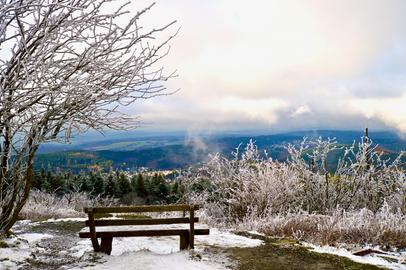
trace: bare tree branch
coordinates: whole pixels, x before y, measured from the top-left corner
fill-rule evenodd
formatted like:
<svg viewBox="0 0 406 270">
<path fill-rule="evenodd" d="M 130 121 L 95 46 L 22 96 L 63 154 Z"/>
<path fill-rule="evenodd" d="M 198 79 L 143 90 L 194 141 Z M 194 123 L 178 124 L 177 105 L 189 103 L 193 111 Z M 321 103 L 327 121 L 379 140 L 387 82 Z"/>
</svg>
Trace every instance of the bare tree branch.
<svg viewBox="0 0 406 270">
<path fill-rule="evenodd" d="M 124 114 L 120 112 L 121 106 L 127 106 L 140 99 L 146 99 L 171 93 L 166 90 L 164 82 L 176 75 L 172 72 L 165 74 L 163 67 L 158 66 L 160 62 L 169 52 L 169 43 L 177 33 L 176 29 L 164 39 L 161 35 L 167 32 L 176 22 L 171 22 L 163 26 L 148 30 L 138 25 L 139 21 L 155 4 L 148 6 L 129 18 L 125 24 L 119 22 L 131 15 L 127 10 L 129 3 L 123 4 L 111 12 L 111 7 L 120 2 L 115 0 L 0 0 L 0 235 L 12 226 L 28 195 L 34 157 L 39 145 L 44 142 L 55 140 L 68 140 L 74 133 L 94 129 L 100 131 L 107 129 L 124 129 L 132 127 L 138 123 L 138 119 Z"/>
</svg>

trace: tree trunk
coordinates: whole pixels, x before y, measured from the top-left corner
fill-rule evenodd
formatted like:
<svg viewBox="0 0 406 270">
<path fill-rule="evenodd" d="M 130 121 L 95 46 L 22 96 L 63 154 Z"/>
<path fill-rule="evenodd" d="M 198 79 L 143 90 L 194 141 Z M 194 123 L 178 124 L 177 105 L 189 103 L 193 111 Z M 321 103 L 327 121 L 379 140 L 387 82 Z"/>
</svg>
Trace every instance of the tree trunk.
<svg viewBox="0 0 406 270">
<path fill-rule="evenodd" d="M 16 179 L 16 185 L 18 185 L 18 182 L 23 182 L 23 192 L 20 198 L 17 193 L 21 190 L 18 187 L 14 189 L 11 201 L 9 202 L 8 209 L 4 209 L 1 214 L 0 219 L 2 221 L 0 224 L 0 237 L 5 235 L 7 231 L 9 231 L 18 219 L 19 214 L 28 199 L 31 186 L 33 171 L 33 159 L 35 155 L 37 147 L 34 147 L 30 152 L 27 162 L 27 167 L 24 174 L 22 179 Z M 14 202 L 18 197 L 18 201 Z M 17 177 L 19 175 L 14 175 Z"/>
</svg>

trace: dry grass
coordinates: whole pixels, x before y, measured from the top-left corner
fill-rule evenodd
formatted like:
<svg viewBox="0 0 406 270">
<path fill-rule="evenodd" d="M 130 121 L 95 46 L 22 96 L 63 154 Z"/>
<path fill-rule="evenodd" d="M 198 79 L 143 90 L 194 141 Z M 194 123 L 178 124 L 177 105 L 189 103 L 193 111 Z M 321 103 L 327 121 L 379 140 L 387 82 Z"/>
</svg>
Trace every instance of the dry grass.
<svg viewBox="0 0 406 270">
<path fill-rule="evenodd" d="M 108 206 L 118 203 L 113 199 L 109 198 L 93 197 L 86 193 L 80 192 L 70 194 L 67 196 L 60 197 L 54 194 L 47 193 L 37 190 L 31 191 L 29 199 L 20 213 L 20 219 L 41 220 L 52 218 L 61 218 L 82 217 L 86 216 L 83 211 L 83 207 L 96 206 Z"/>
</svg>

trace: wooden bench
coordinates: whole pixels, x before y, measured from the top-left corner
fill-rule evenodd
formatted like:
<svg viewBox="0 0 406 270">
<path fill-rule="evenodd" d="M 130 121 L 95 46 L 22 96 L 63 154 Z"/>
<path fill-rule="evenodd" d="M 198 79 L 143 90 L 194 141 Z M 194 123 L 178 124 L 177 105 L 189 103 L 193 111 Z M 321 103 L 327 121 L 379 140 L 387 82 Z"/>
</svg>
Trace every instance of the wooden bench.
<svg viewBox="0 0 406 270">
<path fill-rule="evenodd" d="M 114 237 L 139 237 L 162 236 L 180 236 L 180 249 L 194 248 L 194 235 L 209 235 L 209 229 L 195 229 L 195 225 L 199 220 L 194 211 L 200 208 L 196 205 L 151 205 L 149 206 L 108 207 L 99 207 L 85 208 L 84 212 L 88 214 L 88 219 L 85 224 L 89 227 L 89 232 L 79 232 L 79 238 L 90 238 L 95 252 L 103 252 L 110 255 L 112 248 L 112 241 Z M 160 212 L 171 212 L 173 211 L 179 211 L 183 212 L 183 217 L 175 218 L 159 218 L 123 219 L 96 219 L 94 214 L 125 213 Z M 146 229 L 140 230 L 132 229 L 130 230 L 96 231 L 96 227 L 103 226 L 118 226 L 141 225 L 181 224 L 188 223 L 190 228 L 180 229 Z M 185 212 L 189 212 L 189 217 L 185 217 Z M 101 238 L 100 246 L 97 238 Z"/>
</svg>

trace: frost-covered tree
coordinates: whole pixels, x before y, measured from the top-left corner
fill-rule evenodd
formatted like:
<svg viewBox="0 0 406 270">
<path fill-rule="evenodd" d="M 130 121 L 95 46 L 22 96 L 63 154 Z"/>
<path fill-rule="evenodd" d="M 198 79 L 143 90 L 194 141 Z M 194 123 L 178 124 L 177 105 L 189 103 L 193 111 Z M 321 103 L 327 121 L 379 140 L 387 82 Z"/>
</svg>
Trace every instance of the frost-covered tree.
<svg viewBox="0 0 406 270">
<path fill-rule="evenodd" d="M 127 11 L 128 5 L 122 1 L 106 0 L 0 0 L 0 235 L 12 227 L 29 194 L 34 156 L 41 143 L 57 140 L 66 141 L 76 132 L 82 132 L 87 130 L 122 129 L 135 124 L 137 120 L 120 112 L 121 105 L 126 106 L 139 99 L 145 99 L 168 93 L 162 83 L 172 77 L 172 73 L 165 74 L 159 62 L 168 52 L 168 43 L 174 35 L 166 35 L 173 22 L 158 28 L 149 29 L 140 26 L 140 20 L 150 9 L 152 5 L 132 15 Z"/>
<path fill-rule="evenodd" d="M 406 179 L 404 159 L 405 152 L 401 152 L 398 157 L 390 160 L 382 155 L 370 141 L 364 142 L 343 147 L 339 147 L 335 140 L 325 140 L 319 139 L 313 142 L 304 141 L 300 144 L 290 145 L 286 147 L 289 157 L 286 162 L 278 162 L 268 158 L 266 154 L 262 155 L 252 140 L 249 142 L 243 152 L 238 150 L 234 153 L 234 158 L 230 159 L 219 154 L 211 155 L 207 162 L 200 167 L 183 173 L 179 178 L 187 187 L 187 197 L 192 201 L 203 205 L 212 218 L 227 222 L 240 222 L 251 217 L 258 222 L 267 217 L 305 212 L 311 214 L 319 214 L 328 215 L 339 209 L 346 211 L 365 209 L 374 213 L 378 212 L 385 206 L 396 212 L 400 211 L 406 214 Z M 335 167 L 328 168 L 332 161 L 327 159 L 335 157 Z"/>
</svg>

